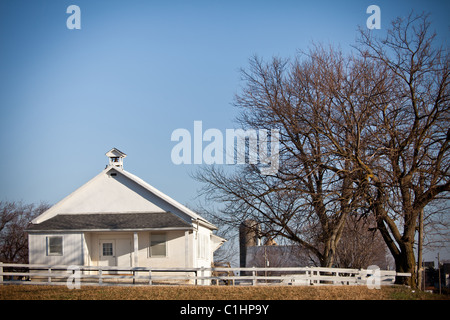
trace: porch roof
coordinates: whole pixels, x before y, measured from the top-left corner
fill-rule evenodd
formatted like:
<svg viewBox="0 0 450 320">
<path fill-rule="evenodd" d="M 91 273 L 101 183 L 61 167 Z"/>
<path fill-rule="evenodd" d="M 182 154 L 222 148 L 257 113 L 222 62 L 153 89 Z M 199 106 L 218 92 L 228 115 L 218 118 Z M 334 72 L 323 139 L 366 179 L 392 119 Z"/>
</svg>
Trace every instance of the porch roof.
<svg viewBox="0 0 450 320">
<path fill-rule="evenodd" d="M 157 229 L 191 229 L 193 225 L 185 221 L 170 212 L 159 212 L 157 213 L 132 213 L 90 214 L 59 214 L 39 224 L 31 224 L 27 230 L 31 232 L 44 231 L 111 231 Z"/>
</svg>

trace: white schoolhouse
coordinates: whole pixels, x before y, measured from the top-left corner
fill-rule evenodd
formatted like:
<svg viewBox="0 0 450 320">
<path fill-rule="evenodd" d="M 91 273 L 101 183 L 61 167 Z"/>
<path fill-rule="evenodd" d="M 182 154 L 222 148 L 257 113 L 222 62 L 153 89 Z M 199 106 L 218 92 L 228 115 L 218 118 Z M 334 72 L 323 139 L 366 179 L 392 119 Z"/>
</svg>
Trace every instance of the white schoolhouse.
<svg viewBox="0 0 450 320">
<path fill-rule="evenodd" d="M 137 267 L 188 268 L 210 267 L 213 261 L 213 252 L 222 245 L 225 240 L 213 234 L 216 227 L 196 213 L 161 192 L 139 178 L 123 169 L 123 160 L 127 155 L 115 148 L 106 153 L 109 163 L 105 169 L 88 182 L 33 220 L 28 230 L 29 238 L 29 264 Z"/>
</svg>

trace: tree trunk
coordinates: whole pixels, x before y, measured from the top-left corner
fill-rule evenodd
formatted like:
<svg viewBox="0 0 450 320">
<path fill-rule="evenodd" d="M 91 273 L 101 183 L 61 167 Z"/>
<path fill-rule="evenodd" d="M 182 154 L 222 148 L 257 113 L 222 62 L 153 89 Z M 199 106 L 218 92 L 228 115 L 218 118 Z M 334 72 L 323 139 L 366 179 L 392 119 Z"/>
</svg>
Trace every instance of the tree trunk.
<svg viewBox="0 0 450 320">
<path fill-rule="evenodd" d="M 416 276 L 415 269 L 415 258 L 413 246 L 413 243 L 400 243 L 401 249 L 398 255 L 394 256 L 396 267 L 396 272 L 401 273 L 409 273 L 412 275 L 409 277 L 397 276 L 394 284 L 401 284 L 410 286 L 412 288 L 417 288 Z"/>
</svg>

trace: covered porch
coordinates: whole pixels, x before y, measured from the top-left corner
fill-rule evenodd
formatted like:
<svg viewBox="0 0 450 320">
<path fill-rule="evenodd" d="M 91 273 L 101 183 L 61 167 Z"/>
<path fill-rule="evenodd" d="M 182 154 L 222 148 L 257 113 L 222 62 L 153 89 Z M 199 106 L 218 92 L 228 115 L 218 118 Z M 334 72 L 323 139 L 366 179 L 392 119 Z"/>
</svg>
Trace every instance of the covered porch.
<svg viewBox="0 0 450 320">
<path fill-rule="evenodd" d="M 122 267 L 126 268 L 135 267 L 192 267 L 194 258 L 193 249 L 192 231 L 186 230 L 155 229 L 153 230 L 147 230 L 123 231 L 119 232 L 113 231 L 105 231 L 83 232 L 83 265 L 90 266 L 99 266 Z"/>
<path fill-rule="evenodd" d="M 139 232 L 83 232 L 84 244 L 83 257 L 83 265 L 92 266 L 113 266 L 124 267 L 126 268 L 139 266 Z"/>
</svg>

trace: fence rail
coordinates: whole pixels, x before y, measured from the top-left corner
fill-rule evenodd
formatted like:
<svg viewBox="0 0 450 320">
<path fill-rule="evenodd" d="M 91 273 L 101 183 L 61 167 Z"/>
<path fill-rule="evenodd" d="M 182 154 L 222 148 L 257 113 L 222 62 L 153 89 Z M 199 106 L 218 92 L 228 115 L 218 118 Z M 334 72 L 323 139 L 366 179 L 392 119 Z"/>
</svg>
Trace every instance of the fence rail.
<svg viewBox="0 0 450 320">
<path fill-rule="evenodd" d="M 397 273 L 393 271 L 374 269 L 354 269 L 311 267 L 301 267 L 233 268 L 226 267 L 206 268 L 160 268 L 138 267 L 81 266 L 21 264 L 0 263 L 0 284 L 35 284 L 58 285 L 68 285 L 75 283 L 86 285 L 144 285 L 169 284 L 218 285 L 222 284 L 231 285 L 390 285 L 394 283 L 396 276 L 410 277 L 410 273 Z"/>
</svg>

